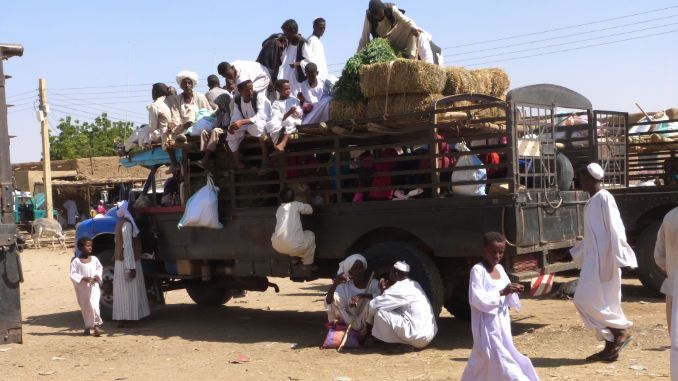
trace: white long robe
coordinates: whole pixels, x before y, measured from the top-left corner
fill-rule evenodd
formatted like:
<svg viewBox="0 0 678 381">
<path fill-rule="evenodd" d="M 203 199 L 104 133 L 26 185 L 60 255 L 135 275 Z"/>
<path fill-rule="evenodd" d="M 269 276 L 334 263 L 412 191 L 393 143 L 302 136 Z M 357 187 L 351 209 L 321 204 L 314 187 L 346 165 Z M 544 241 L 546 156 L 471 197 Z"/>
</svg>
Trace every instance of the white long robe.
<svg viewBox="0 0 678 381">
<path fill-rule="evenodd" d="M 625 231 L 614 197 L 605 189 L 599 191 L 589 199 L 584 210 L 584 239 L 570 250 L 574 262 L 581 270 L 574 298 L 574 303 L 585 325 L 596 332 L 596 337 L 600 340 L 614 341 L 613 335 L 608 328 L 626 329 L 632 326 L 632 322 L 626 319 L 621 307 L 621 267 L 638 267 L 635 254 L 627 242 Z"/>
<path fill-rule="evenodd" d="M 369 304 L 369 300 L 362 299 L 357 306 L 350 306 L 351 299 L 356 295 L 361 294 L 370 294 L 374 297 L 378 296 L 380 292 L 379 287 L 379 282 L 373 278 L 365 289 L 361 289 L 355 286 L 353 280 L 349 279 L 346 283 L 340 284 L 335 290 L 332 304 L 325 304 L 328 316 L 328 321 L 340 320 L 348 325 L 352 322 L 352 328 L 362 334 L 366 332 L 367 325 L 366 325 L 369 309 L 365 304 Z"/>
<path fill-rule="evenodd" d="M 405 279 L 397 282 L 371 301 L 369 305 L 369 311 L 368 322 L 373 322 L 372 335 L 383 342 L 408 344 L 420 349 L 426 346 L 433 340 L 437 332 L 437 324 L 432 308 L 424 291 L 416 281 L 409 279 Z"/>
<path fill-rule="evenodd" d="M 297 62 L 297 57 L 298 45 L 294 45 L 290 43 L 283 51 L 282 56 L 282 63 L 279 72 L 279 79 L 285 79 L 289 81 L 293 96 L 295 96 L 301 91 L 301 82 L 298 81 L 296 75 L 296 69 L 289 66 Z M 302 46 L 302 57 L 308 57 L 306 45 Z"/>
<path fill-rule="evenodd" d="M 667 278 L 662 285 L 661 292 L 667 295 L 667 303 L 670 303 L 670 309 L 668 319 L 670 319 L 671 355 L 670 353 L 671 380 L 678 380 L 678 275 L 678 208 L 675 208 L 666 215 L 659 230 L 655 246 L 654 259 L 658 266 L 667 273 Z"/>
<path fill-rule="evenodd" d="M 236 84 L 246 80 L 251 80 L 253 83 L 253 88 L 255 92 L 266 92 L 271 80 L 269 70 L 261 64 L 255 61 L 236 60 L 230 63 L 236 70 L 237 76 L 235 79 Z"/>
<path fill-rule="evenodd" d="M 303 114 L 299 100 L 295 97 L 289 97 L 283 100 L 279 99 L 272 102 L 271 111 L 271 117 L 266 127 L 266 132 L 270 134 L 273 141 L 277 143 L 284 128 L 284 134 L 294 134 L 297 130 L 297 126 L 301 125 Z M 296 107 L 296 111 L 283 120 L 284 116 L 292 107 Z"/>
<path fill-rule="evenodd" d="M 100 314 L 100 309 L 99 305 L 101 292 L 100 291 L 100 285 L 97 281 L 92 284 L 80 282 L 85 277 L 93 278 L 97 275 L 102 279 L 103 268 L 99 260 L 94 256 L 90 256 L 91 260 L 87 263 L 83 263 L 76 256 L 71 263 L 70 277 L 74 285 L 77 300 L 81 310 L 85 328 L 91 328 L 103 324 Z"/>
<path fill-rule="evenodd" d="M 319 37 L 315 35 L 311 35 L 307 40 L 306 45 L 306 50 L 307 54 L 302 62 L 302 67 L 305 69 L 306 64 L 310 62 L 315 63 L 318 69 L 318 76 L 319 82 L 322 82 L 328 78 L 328 67 L 327 63 L 323 44 Z"/>
<path fill-rule="evenodd" d="M 67 219 L 67 224 L 70 225 L 75 225 L 77 219 L 79 215 L 77 209 L 77 205 L 74 200 L 70 199 L 69 199 L 64 202 L 63 206 L 66 211 Z"/>
<path fill-rule="evenodd" d="M 316 247 L 315 242 L 315 236 L 313 232 L 308 230 L 303 230 L 300 214 L 312 214 L 313 210 L 311 205 L 295 201 L 279 205 L 276 214 L 276 225 L 275 230 L 271 238 L 272 247 L 279 253 L 295 257 L 299 257 L 304 265 L 312 265 Z"/>
<path fill-rule="evenodd" d="M 501 276 L 500 279 L 493 279 L 480 262 L 472 268 L 470 276 L 469 299 L 471 307 L 471 325 L 473 337 L 473 347 L 469 360 L 460 381 L 499 381 L 503 380 L 528 381 L 535 381 L 539 379 L 529 359 L 518 351 L 513 344 L 511 330 L 511 322 L 509 314 L 509 307 L 520 308 L 520 302 L 517 294 L 511 294 L 507 296 L 500 296 L 499 292 L 508 285 L 510 281 L 502 266 L 497 264 L 497 268 Z"/>
<path fill-rule="evenodd" d="M 240 143 L 244 140 L 246 133 L 254 137 L 260 137 L 266 132 L 266 128 L 271 116 L 271 103 L 263 92 L 256 92 L 256 100 L 252 100 L 249 102 L 241 101 L 240 108 L 233 100 L 230 105 L 231 109 L 231 123 L 235 122 L 242 119 L 249 119 L 251 123 L 246 125 L 231 133 L 227 133 L 226 139 L 230 150 L 233 152 L 238 151 Z M 257 102 L 257 109 L 256 114 L 252 103 L 253 101 Z"/>
<path fill-rule="evenodd" d="M 123 253 L 124 261 L 116 260 L 114 269 L 113 292 L 114 303 L 112 316 L 113 320 L 139 320 L 151 314 L 150 311 L 146 292 L 143 272 L 140 260 L 135 261 L 134 256 L 132 238 L 132 226 L 130 222 L 125 222 L 122 227 L 123 243 Z M 127 279 L 127 273 L 131 270 L 136 270 L 136 276 L 132 279 Z"/>
<path fill-rule="evenodd" d="M 402 13 L 398 8 L 393 6 L 393 14 L 395 23 L 391 24 L 387 17 L 378 22 L 376 30 L 377 35 L 388 39 L 394 49 L 404 52 L 416 57 L 417 49 L 416 41 L 418 39 L 412 34 L 412 30 L 417 27 L 416 23 L 411 19 Z M 366 15 L 363 28 L 357 51 L 364 48 L 371 39 L 371 24 Z"/>
<path fill-rule="evenodd" d="M 312 104 L 313 108 L 311 111 L 303 116 L 303 124 L 311 124 L 323 122 L 329 120 L 329 109 L 332 98 L 329 94 L 329 80 L 321 81 L 319 77 L 316 86 L 312 87 L 307 80 L 301 83 L 301 93 L 304 97 L 304 101 Z"/>
</svg>

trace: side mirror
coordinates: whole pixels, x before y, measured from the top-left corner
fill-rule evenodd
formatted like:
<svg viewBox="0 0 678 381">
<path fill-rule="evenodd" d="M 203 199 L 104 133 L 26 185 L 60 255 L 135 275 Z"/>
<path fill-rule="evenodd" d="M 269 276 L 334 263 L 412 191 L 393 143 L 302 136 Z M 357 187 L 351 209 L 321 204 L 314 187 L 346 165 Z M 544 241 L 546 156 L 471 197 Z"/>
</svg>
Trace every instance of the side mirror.
<svg viewBox="0 0 678 381">
<path fill-rule="evenodd" d="M 6 44 L 0 43 L 0 59 L 4 59 L 16 56 L 22 57 L 24 50 L 23 46 L 19 44 Z"/>
</svg>

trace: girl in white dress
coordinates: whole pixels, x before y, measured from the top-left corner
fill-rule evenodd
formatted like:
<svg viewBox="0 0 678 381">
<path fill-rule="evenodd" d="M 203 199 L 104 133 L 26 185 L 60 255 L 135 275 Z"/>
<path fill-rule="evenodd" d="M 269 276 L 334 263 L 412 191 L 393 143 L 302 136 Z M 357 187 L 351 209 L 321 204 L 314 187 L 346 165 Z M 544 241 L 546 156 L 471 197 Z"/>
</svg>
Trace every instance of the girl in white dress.
<svg viewBox="0 0 678 381">
<path fill-rule="evenodd" d="M 102 272 L 103 268 L 97 257 L 91 255 L 92 251 L 92 241 L 87 237 L 82 237 L 77 241 L 77 246 L 80 251 L 80 256 L 73 259 L 71 263 L 70 277 L 74 285 L 77 300 L 81 310 L 85 326 L 84 335 L 89 335 L 93 329 L 93 335 L 98 337 L 100 334 L 98 328 L 103 322 L 100 315 L 99 303 L 100 297 L 100 286 L 102 283 Z"/>
</svg>

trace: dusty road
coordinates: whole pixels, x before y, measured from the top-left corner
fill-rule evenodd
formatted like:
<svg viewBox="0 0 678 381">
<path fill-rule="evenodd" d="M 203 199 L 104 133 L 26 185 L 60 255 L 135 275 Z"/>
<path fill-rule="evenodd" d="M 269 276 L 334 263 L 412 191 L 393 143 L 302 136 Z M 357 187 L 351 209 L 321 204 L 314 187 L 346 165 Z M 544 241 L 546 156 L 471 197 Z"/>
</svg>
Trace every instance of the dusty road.
<svg viewBox="0 0 678 381">
<path fill-rule="evenodd" d="M 22 286 L 22 297 L 24 324 L 24 345 L 0 345 L 0 380 L 177 380 L 202 379 L 247 380 L 334 380 L 343 377 L 355 380 L 458 380 L 463 370 L 472 345 L 470 326 L 444 312 L 439 322 L 439 334 L 428 349 L 415 353 L 395 354 L 382 347 L 343 354 L 317 348 L 324 337 L 323 295 L 328 285 L 327 280 L 299 284 L 282 279 L 274 279 L 281 287 L 281 292 L 250 293 L 244 298 L 231 300 L 227 305 L 216 309 L 202 309 L 193 304 L 184 291 L 169 292 L 166 305 L 153 310 L 151 319 L 133 329 L 118 329 L 110 321 L 104 325 L 105 334 L 99 338 L 81 336 L 82 320 L 67 273 L 70 254 L 43 249 L 26 251 L 22 254 L 25 282 Z M 668 344 L 662 300 L 647 292 L 638 281 L 629 279 L 623 288 L 625 313 L 635 322 L 634 340 L 615 364 L 587 364 L 581 359 L 602 347 L 582 326 L 571 301 L 555 299 L 524 300 L 522 311 L 512 313 L 514 338 L 518 349 L 531 358 L 542 380 L 625 380 L 668 379 Z M 249 362 L 238 364 L 228 362 L 242 354 L 250 358 Z"/>
</svg>

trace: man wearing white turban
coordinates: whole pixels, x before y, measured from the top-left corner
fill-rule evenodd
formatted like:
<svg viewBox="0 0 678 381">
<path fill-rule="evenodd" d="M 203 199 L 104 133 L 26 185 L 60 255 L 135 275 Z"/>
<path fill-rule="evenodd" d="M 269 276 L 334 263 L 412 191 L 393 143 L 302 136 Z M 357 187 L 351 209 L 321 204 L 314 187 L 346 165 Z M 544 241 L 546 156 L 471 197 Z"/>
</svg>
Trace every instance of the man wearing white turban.
<svg viewBox="0 0 678 381">
<path fill-rule="evenodd" d="M 627 242 L 624 226 L 614 197 L 601 186 L 604 176 L 604 171 L 598 163 L 592 163 L 580 171 L 580 183 L 583 190 L 589 193 L 590 197 L 584 209 L 584 238 L 570 250 L 574 262 L 581 270 L 574 298 L 574 303 L 585 325 L 594 330 L 598 339 L 606 342 L 603 350 L 588 357 L 587 361 L 617 361 L 620 352 L 632 338 L 627 331 L 633 323 L 626 319 L 621 307 L 621 267 L 638 267 L 635 254 Z"/>
<path fill-rule="evenodd" d="M 171 120 L 170 127 L 176 140 L 180 142 L 185 142 L 186 138 L 183 134 L 185 130 L 192 126 L 195 121 L 197 113 L 200 109 L 214 110 L 204 95 L 193 91 L 198 83 L 198 74 L 185 70 L 178 73 L 176 77 L 176 81 L 183 91 L 181 94 L 167 97 L 167 102 L 171 112 Z"/>
<path fill-rule="evenodd" d="M 408 278 L 410 267 L 404 260 L 395 263 L 390 272 L 388 281 L 381 279 L 379 284 L 382 294 L 372 299 L 369 305 L 368 322 L 372 324 L 372 334 L 375 338 L 388 343 L 397 343 L 405 345 L 406 349 L 423 348 L 431 342 L 437 333 L 436 319 L 429 301 L 425 293 L 418 282 Z"/>
<path fill-rule="evenodd" d="M 128 201 L 122 201 L 117 204 L 117 215 L 120 219 L 115 230 L 115 260 L 113 290 L 113 320 L 117 320 L 121 326 L 127 321 L 134 321 L 142 319 L 150 314 L 143 273 L 140 260 L 141 246 L 138 238 L 139 230 L 132 216 L 128 210 Z"/>
<path fill-rule="evenodd" d="M 339 263 L 339 269 L 332 285 L 326 294 L 325 305 L 327 310 L 329 323 L 337 320 L 347 324 L 351 324 L 352 329 L 358 332 L 362 338 L 367 332 L 367 324 L 366 324 L 368 309 L 366 304 L 380 293 L 378 280 L 371 279 L 367 271 L 367 262 L 364 256 L 360 254 L 352 254 L 343 261 Z"/>
</svg>

